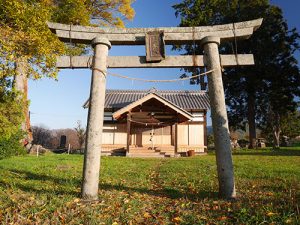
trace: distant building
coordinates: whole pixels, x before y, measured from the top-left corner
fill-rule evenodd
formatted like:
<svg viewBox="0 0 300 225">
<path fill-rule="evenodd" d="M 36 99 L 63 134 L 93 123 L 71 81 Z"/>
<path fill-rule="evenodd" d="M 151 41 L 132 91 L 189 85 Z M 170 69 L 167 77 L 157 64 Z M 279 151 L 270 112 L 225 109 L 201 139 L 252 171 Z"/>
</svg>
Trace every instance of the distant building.
<svg viewBox="0 0 300 225">
<path fill-rule="evenodd" d="M 209 107 L 209 99 L 207 93 L 203 91 L 160 91 L 153 89 L 148 91 L 142 90 L 107 90 L 106 94 L 104 114 L 104 123 L 102 141 L 102 154 L 108 155 L 115 154 L 123 151 L 127 156 L 156 157 L 171 157 L 180 154 L 184 154 L 189 150 L 195 150 L 196 154 L 203 154 L 207 148 L 206 119 L 206 114 Z M 88 108 L 89 100 L 84 104 L 84 108 Z"/>
</svg>

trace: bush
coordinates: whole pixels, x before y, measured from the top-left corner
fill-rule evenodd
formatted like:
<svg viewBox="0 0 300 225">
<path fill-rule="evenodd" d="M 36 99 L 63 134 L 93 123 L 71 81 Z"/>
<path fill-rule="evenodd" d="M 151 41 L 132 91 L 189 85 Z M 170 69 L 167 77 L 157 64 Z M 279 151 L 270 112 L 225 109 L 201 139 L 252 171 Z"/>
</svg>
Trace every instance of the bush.
<svg viewBox="0 0 300 225">
<path fill-rule="evenodd" d="M 4 158 L 17 155 L 22 155 L 26 153 L 26 151 L 25 149 L 20 142 L 21 138 L 22 140 L 24 136 L 22 131 L 17 132 L 19 133 L 13 135 L 9 138 L 8 139 L 1 137 L 0 138 L 0 160 Z"/>
<path fill-rule="evenodd" d="M 11 135 L 15 134 L 19 131 L 21 123 L 24 121 L 24 111 L 25 103 L 24 96 L 18 92 L 13 89 L 12 79 L 7 77 L 1 78 L 1 68 L 0 70 L 0 126 L 0 140 L 2 141 L 5 139 L 10 139 Z M 1 61 L 0 64 L 1 66 Z"/>
<path fill-rule="evenodd" d="M 249 141 L 245 139 L 242 139 L 238 140 L 238 143 L 241 148 L 245 148 L 249 145 Z"/>
</svg>

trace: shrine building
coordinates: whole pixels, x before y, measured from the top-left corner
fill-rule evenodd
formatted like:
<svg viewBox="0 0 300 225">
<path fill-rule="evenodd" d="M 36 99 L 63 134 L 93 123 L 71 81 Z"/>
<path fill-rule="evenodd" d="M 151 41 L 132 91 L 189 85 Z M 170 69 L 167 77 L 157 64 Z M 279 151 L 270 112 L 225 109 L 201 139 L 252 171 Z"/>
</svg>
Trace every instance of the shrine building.
<svg viewBox="0 0 300 225">
<path fill-rule="evenodd" d="M 154 89 L 148 90 L 106 90 L 103 131 L 102 136 L 102 155 L 125 155 L 131 157 L 171 157 L 185 155 L 190 150 L 194 150 L 196 154 L 205 154 L 207 149 L 206 116 L 207 112 L 210 106 L 208 94 L 204 91 L 161 91 Z M 89 99 L 83 107 L 88 109 L 89 103 Z"/>
</svg>

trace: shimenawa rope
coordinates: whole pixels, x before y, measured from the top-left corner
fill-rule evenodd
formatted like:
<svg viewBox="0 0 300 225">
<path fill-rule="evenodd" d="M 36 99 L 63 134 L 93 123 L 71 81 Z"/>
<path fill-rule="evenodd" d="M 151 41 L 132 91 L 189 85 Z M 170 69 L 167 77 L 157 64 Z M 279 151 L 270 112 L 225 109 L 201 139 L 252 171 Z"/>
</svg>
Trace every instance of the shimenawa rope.
<svg viewBox="0 0 300 225">
<path fill-rule="evenodd" d="M 176 79 L 164 80 L 154 80 L 138 78 L 130 77 L 115 73 L 107 72 L 109 71 L 104 71 L 100 69 L 93 67 L 90 68 L 92 69 L 101 72 L 105 77 L 106 75 L 106 74 L 117 77 L 125 79 L 128 79 L 134 81 L 146 82 L 159 83 L 177 82 L 180 81 L 188 80 L 202 76 L 210 73 L 216 70 L 217 69 L 213 69 L 200 74 L 188 77 Z"/>
<path fill-rule="evenodd" d="M 143 125 L 148 126 L 149 124 L 149 126 L 166 124 L 166 123 L 163 122 L 153 123 L 150 122 L 150 123 L 143 122 L 131 120 L 128 120 L 131 122 Z"/>
</svg>

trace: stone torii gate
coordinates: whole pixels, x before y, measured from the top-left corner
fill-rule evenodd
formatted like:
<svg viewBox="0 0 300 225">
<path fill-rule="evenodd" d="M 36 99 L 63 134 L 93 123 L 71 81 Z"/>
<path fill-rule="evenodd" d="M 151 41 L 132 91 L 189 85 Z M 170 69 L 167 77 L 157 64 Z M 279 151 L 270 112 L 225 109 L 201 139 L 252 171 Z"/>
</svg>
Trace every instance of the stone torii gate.
<svg viewBox="0 0 300 225">
<path fill-rule="evenodd" d="M 250 37 L 254 31 L 260 27 L 262 19 L 255 20 L 223 25 L 198 27 L 146 28 L 104 28 L 69 25 L 49 22 L 48 26 L 58 37 L 61 41 L 66 42 L 90 44 L 94 47 L 94 55 L 92 58 L 88 56 L 62 56 L 58 58 L 57 67 L 62 69 L 69 68 L 92 68 L 92 77 L 90 93 L 90 105 L 88 115 L 86 145 L 84 161 L 82 188 L 82 198 L 86 200 L 98 200 L 98 190 L 102 136 L 107 68 L 170 68 L 193 67 L 205 67 L 212 71 L 208 76 L 208 82 L 212 121 L 216 151 L 216 156 L 219 185 L 219 196 L 227 199 L 234 198 L 236 194 L 235 189 L 233 167 L 227 113 L 226 109 L 221 67 L 244 65 L 254 65 L 254 59 L 252 54 L 232 55 L 219 55 L 219 45 L 221 40 L 223 42 L 238 39 L 245 39 Z M 190 56 L 192 55 L 178 56 L 165 56 L 164 49 L 164 45 L 185 44 L 190 43 L 200 43 L 204 50 L 204 55 Z M 112 45 L 146 45 L 146 56 L 108 56 L 108 52 Z"/>
</svg>

